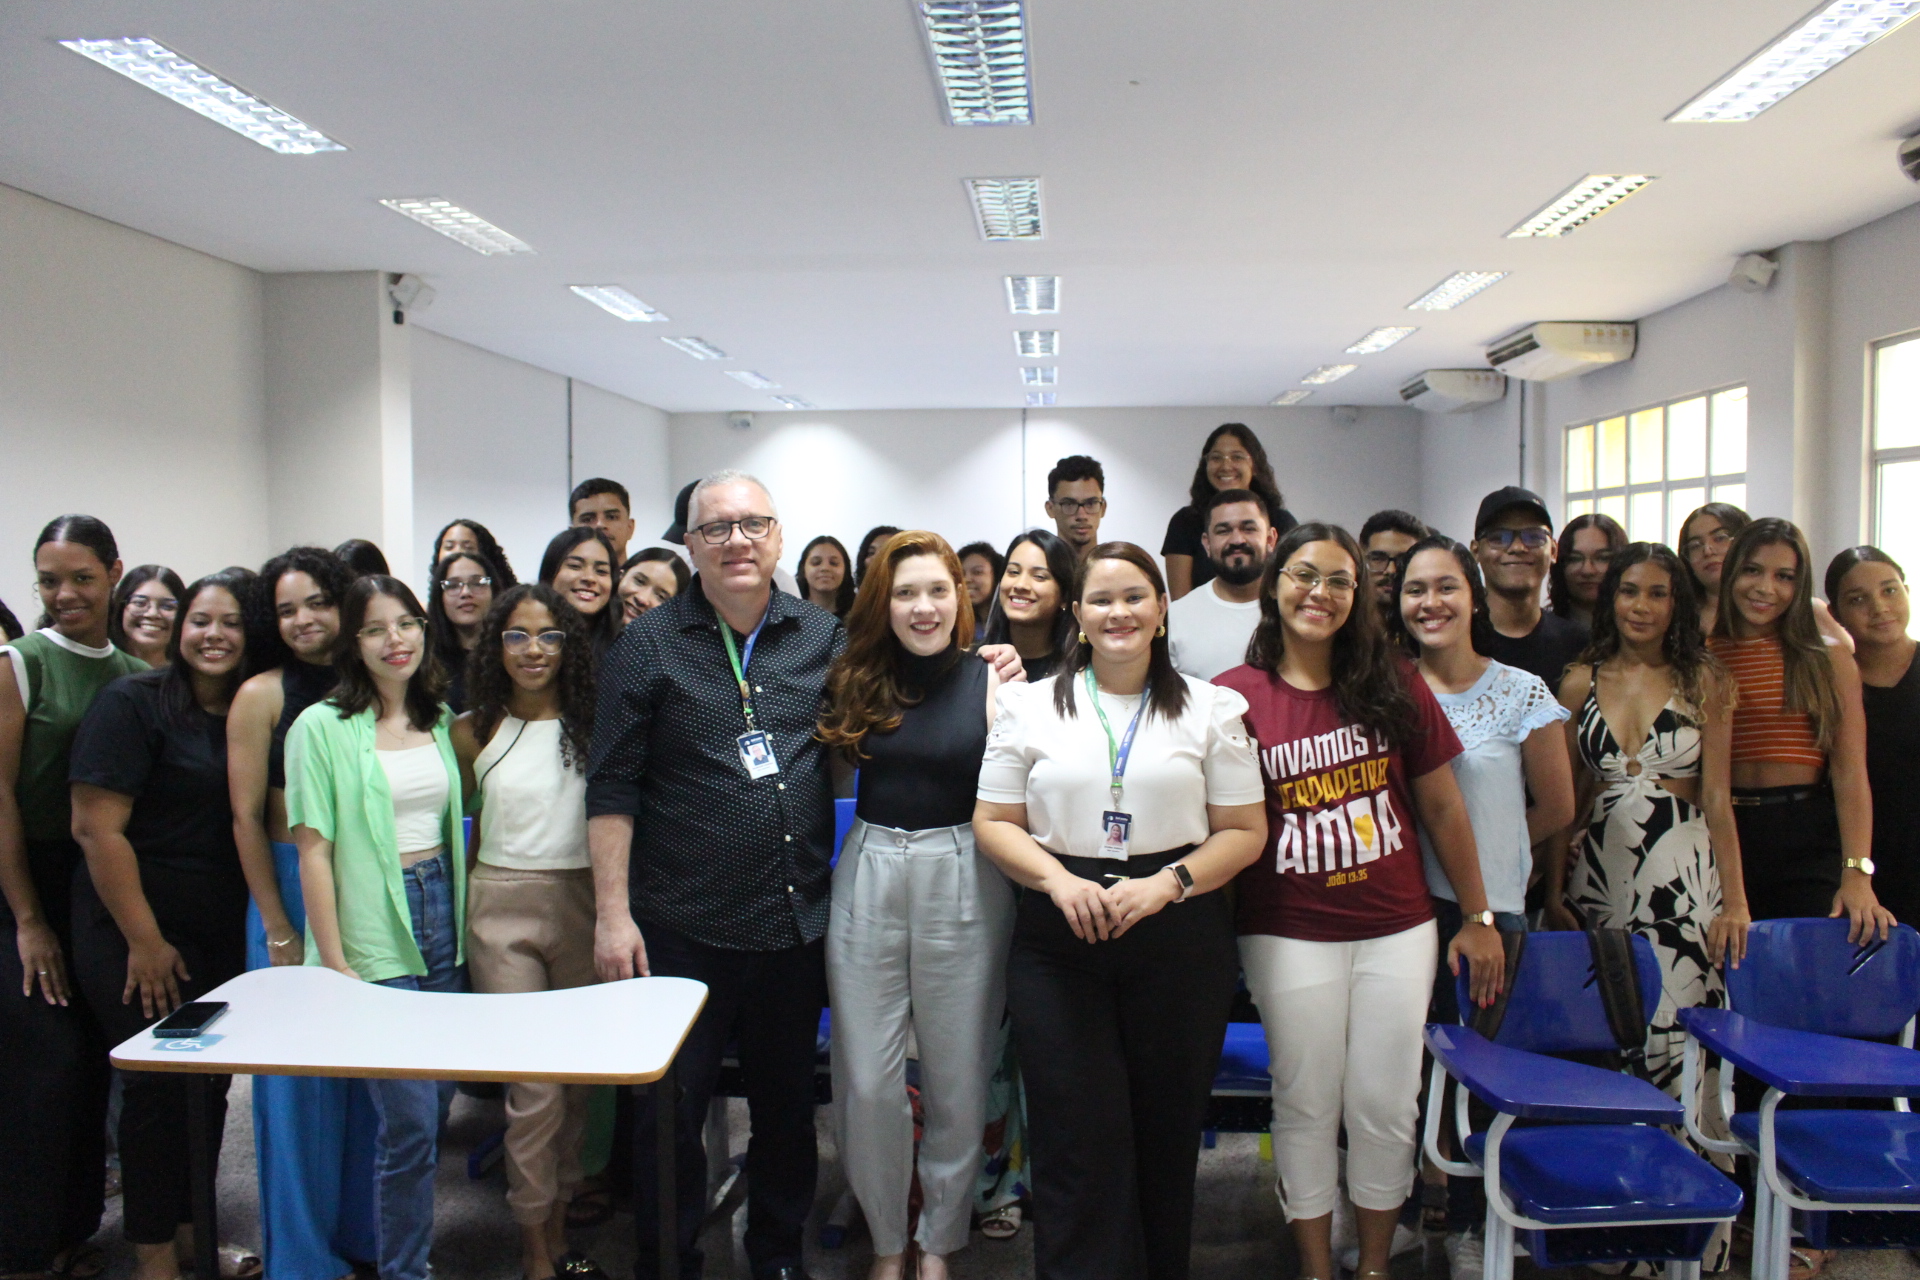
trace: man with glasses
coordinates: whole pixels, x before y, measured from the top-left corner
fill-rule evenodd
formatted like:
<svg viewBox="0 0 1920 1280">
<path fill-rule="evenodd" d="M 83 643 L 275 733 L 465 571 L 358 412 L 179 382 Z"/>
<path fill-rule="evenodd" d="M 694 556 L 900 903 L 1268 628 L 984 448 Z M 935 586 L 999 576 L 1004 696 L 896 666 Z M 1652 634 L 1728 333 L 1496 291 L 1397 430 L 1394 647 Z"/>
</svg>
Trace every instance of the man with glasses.
<svg viewBox="0 0 1920 1280">
<path fill-rule="evenodd" d="M 1479 506 L 1472 549 L 1486 579 L 1491 632 L 1483 655 L 1538 675 L 1552 689 L 1557 689 L 1563 673 L 1588 643 L 1588 628 L 1576 621 L 1547 613 L 1542 607 L 1541 592 L 1557 553 L 1550 516 L 1540 496 L 1515 485 L 1490 493 Z"/>
<path fill-rule="evenodd" d="M 1380 610 L 1383 621 L 1389 620 L 1396 605 L 1394 599 L 1394 580 L 1397 558 L 1432 531 L 1419 518 L 1403 510 L 1385 509 L 1372 514 L 1362 525 L 1358 540 L 1365 556 L 1376 603 Z"/>
<path fill-rule="evenodd" d="M 815 1192 L 814 1068 L 816 1035 L 825 993 L 824 951 L 834 820 L 826 755 L 814 732 L 829 669 L 846 642 L 839 619 L 773 587 L 773 571 L 784 544 L 773 501 L 758 479 L 725 470 L 701 480 L 689 497 L 685 541 L 697 574 L 688 590 L 629 624 L 604 659 L 586 796 L 596 901 L 595 964 L 602 981 L 642 975 L 682 976 L 708 984 L 708 1000 L 678 1059 L 681 1091 L 676 1118 L 679 1251 L 683 1276 L 699 1276 L 707 1177 L 701 1137 L 724 1049 L 736 1043 L 754 1123 L 747 1162 L 748 1216 L 745 1244 L 753 1280 L 803 1280 L 801 1238 Z M 652 1102 L 636 1117 L 634 1158 L 638 1280 L 655 1280 L 658 1254 Z"/>
<path fill-rule="evenodd" d="M 1048 498 L 1045 511 L 1055 521 L 1058 534 L 1074 551 L 1078 559 L 1083 561 L 1099 542 L 1099 526 L 1106 510 L 1103 467 L 1096 459 L 1085 455 L 1073 455 L 1059 459 L 1048 475 Z"/>
<path fill-rule="evenodd" d="M 1167 623 L 1170 652 L 1175 667 L 1184 674 L 1209 682 L 1222 672 L 1244 664 L 1247 645 L 1260 619 L 1259 584 L 1268 560 L 1280 536 L 1272 524 L 1267 502 L 1251 489 L 1216 490 L 1203 514 L 1202 547 L 1213 570 L 1212 579 L 1168 606 Z"/>
</svg>

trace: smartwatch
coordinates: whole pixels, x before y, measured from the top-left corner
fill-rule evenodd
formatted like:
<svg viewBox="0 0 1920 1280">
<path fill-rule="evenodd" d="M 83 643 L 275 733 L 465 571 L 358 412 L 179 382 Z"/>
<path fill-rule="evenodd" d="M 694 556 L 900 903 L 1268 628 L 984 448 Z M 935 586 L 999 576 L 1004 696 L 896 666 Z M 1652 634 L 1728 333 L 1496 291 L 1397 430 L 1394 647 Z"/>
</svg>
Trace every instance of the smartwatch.
<svg viewBox="0 0 1920 1280">
<path fill-rule="evenodd" d="M 1185 901 L 1194 888 L 1194 881 L 1189 870 L 1180 861 L 1168 865 L 1167 869 L 1171 872 L 1176 880 L 1179 890 L 1175 901 L 1180 902 Z"/>
<path fill-rule="evenodd" d="M 1860 858 L 1848 858 L 1843 861 L 1843 868 L 1849 870 L 1857 870 L 1869 876 L 1875 875 L 1875 865 L 1870 856 Z"/>
<path fill-rule="evenodd" d="M 1496 927 L 1496 920 L 1495 913 L 1489 909 L 1478 913 L 1467 914 L 1463 915 L 1463 923 L 1481 924 L 1490 927 Z"/>
</svg>

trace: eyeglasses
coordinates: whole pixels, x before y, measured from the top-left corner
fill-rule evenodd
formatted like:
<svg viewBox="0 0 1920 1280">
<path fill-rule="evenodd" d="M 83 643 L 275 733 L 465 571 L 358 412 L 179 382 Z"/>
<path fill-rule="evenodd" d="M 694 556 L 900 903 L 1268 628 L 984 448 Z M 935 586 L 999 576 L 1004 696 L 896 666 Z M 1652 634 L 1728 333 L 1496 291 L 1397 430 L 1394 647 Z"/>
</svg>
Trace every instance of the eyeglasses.
<svg viewBox="0 0 1920 1280">
<path fill-rule="evenodd" d="M 1537 528 L 1516 529 L 1496 528 L 1485 531 L 1479 538 L 1498 550 L 1507 551 L 1518 540 L 1527 550 L 1536 551 L 1547 546 L 1552 539 L 1549 530 Z"/>
<path fill-rule="evenodd" d="M 1351 594 L 1358 584 L 1352 576 L 1342 572 L 1324 575 L 1311 565 L 1301 563 L 1289 566 L 1283 571 L 1305 591 L 1310 593 L 1324 586 L 1331 595 L 1341 596 Z"/>
<path fill-rule="evenodd" d="M 467 578 L 447 579 L 440 580 L 439 587 L 443 594 L 472 594 L 492 586 L 492 579 L 487 575 Z"/>
<path fill-rule="evenodd" d="M 1373 550 L 1365 553 L 1365 559 L 1370 568 L 1383 569 L 1392 565 L 1396 558 L 1393 554 L 1382 550 Z"/>
<path fill-rule="evenodd" d="M 1717 528 L 1703 537 L 1698 536 L 1690 537 L 1682 543 L 1682 553 L 1689 557 L 1697 554 L 1709 546 L 1718 549 L 1723 549 L 1731 545 L 1735 536 L 1723 528 Z"/>
<path fill-rule="evenodd" d="M 1236 451 L 1229 452 L 1210 452 L 1204 456 L 1204 462 L 1210 466 L 1218 465 L 1224 463 L 1236 465 L 1252 462 L 1251 455 L 1243 451 Z"/>
<path fill-rule="evenodd" d="M 1103 513 L 1107 504 L 1103 496 L 1082 500 L 1066 498 L 1052 500 L 1052 504 L 1060 514 L 1070 516 L 1083 511 L 1089 514 L 1097 515 Z"/>
<path fill-rule="evenodd" d="M 523 630 L 516 629 L 505 631 L 502 636 L 503 647 L 507 652 L 519 654 L 537 644 L 540 650 L 547 653 L 559 653 L 563 648 L 567 637 L 565 632 L 560 630 L 547 630 L 535 635 Z"/>
<path fill-rule="evenodd" d="M 171 598 L 158 599 L 142 594 L 137 594 L 130 597 L 126 603 L 128 608 L 143 612 L 156 612 L 165 616 L 174 616 L 179 608 L 179 602 Z"/>
<path fill-rule="evenodd" d="M 416 617 L 403 617 L 390 627 L 385 624 L 375 624 L 362 627 L 356 634 L 361 641 L 374 641 L 383 642 L 394 636 L 404 639 L 416 637 L 424 630 L 424 621 Z"/>
<path fill-rule="evenodd" d="M 777 522 L 775 518 L 767 516 L 749 516 L 738 520 L 725 520 L 709 522 L 695 527 L 694 531 L 709 545 L 720 545 L 730 540 L 734 529 L 738 529 L 743 536 L 751 541 L 765 539 Z"/>
</svg>

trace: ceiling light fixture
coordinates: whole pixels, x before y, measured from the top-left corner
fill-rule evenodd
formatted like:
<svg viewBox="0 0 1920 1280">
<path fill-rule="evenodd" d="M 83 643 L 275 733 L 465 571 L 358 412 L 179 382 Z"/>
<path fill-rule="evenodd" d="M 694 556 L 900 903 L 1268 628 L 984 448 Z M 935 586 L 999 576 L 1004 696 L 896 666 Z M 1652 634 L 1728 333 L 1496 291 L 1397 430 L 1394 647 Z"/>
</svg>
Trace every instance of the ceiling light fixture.
<svg viewBox="0 0 1920 1280">
<path fill-rule="evenodd" d="M 792 410 L 811 410 L 817 407 L 803 398 L 790 395 L 779 395 L 770 397 L 785 408 Z"/>
<path fill-rule="evenodd" d="M 1387 326 L 1374 329 L 1345 349 L 1345 354 L 1364 355 L 1377 353 L 1388 349 L 1417 331 L 1417 326 Z"/>
<path fill-rule="evenodd" d="M 1453 309 L 1507 276 L 1505 271 L 1461 271 L 1453 274 L 1407 305 L 1408 310 L 1444 311 Z"/>
<path fill-rule="evenodd" d="M 780 384 L 755 371 L 747 370 L 725 370 L 726 375 L 746 386 L 756 390 L 770 390 L 778 388 Z"/>
<path fill-rule="evenodd" d="M 1026 366 L 1021 368 L 1021 374 L 1024 384 L 1031 386 L 1044 386 L 1057 384 L 1058 369 L 1054 366 Z"/>
<path fill-rule="evenodd" d="M 1012 312 L 1018 314 L 1034 314 L 1055 313 L 1059 311 L 1061 280 L 1059 276 L 1007 276 L 1005 280 L 1008 304 Z"/>
<path fill-rule="evenodd" d="M 1059 354 L 1059 331 L 1046 331 L 1016 331 L 1014 336 L 1017 353 L 1024 358 L 1054 357 Z"/>
<path fill-rule="evenodd" d="M 1309 390 L 1294 389 L 1283 393 L 1271 400 L 1270 405 L 1278 407 L 1287 407 L 1297 405 L 1310 397 L 1314 393 Z"/>
<path fill-rule="evenodd" d="M 1359 367 L 1355 364 L 1330 364 L 1318 367 L 1300 379 L 1303 385 L 1315 386 L 1328 384 L 1339 380 L 1353 372 Z"/>
<path fill-rule="evenodd" d="M 1566 235 L 1598 217 L 1654 181 L 1653 175 L 1629 175 L 1589 175 L 1581 179 L 1507 233 L 1507 238 L 1557 237 Z"/>
<path fill-rule="evenodd" d="M 1051 407 L 1057 405 L 1057 393 L 1052 391 L 1035 391 L 1026 393 L 1025 404 L 1029 407 Z"/>
<path fill-rule="evenodd" d="M 528 254 L 534 252 L 530 245 L 466 209 L 438 197 L 384 198 L 379 203 L 483 255 Z"/>
<path fill-rule="evenodd" d="M 299 120 L 147 37 L 62 40 L 60 45 L 116 72 L 280 154 L 302 155 L 343 150 L 347 148 Z"/>
<path fill-rule="evenodd" d="M 1032 124 L 1031 86 L 1022 0 L 925 0 L 917 5 L 950 124 L 963 126 Z"/>
<path fill-rule="evenodd" d="M 669 318 L 640 300 L 623 287 L 615 285 L 573 285 L 569 288 L 573 293 L 593 303 L 619 319 L 630 322 L 666 322 Z"/>
<path fill-rule="evenodd" d="M 1830 0 L 1666 119 L 1671 122 L 1740 122 L 1750 120 L 1866 46 L 1897 29 L 1920 12 L 1920 0 Z"/>
<path fill-rule="evenodd" d="M 701 338 L 692 336 L 675 337 L 663 336 L 662 341 L 698 360 L 716 360 L 728 358 L 725 352 Z"/>
<path fill-rule="evenodd" d="M 1039 177 L 1013 177 L 1009 178 L 969 178 L 966 182 L 981 239 L 991 241 L 1039 240 L 1044 238 Z"/>
</svg>

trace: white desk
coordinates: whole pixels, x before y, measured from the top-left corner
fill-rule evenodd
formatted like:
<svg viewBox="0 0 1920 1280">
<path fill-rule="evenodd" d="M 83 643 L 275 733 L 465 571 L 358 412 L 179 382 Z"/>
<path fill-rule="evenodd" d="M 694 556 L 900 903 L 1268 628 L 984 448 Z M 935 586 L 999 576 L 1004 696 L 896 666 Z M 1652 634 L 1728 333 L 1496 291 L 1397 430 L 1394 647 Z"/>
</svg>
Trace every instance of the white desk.
<svg viewBox="0 0 1920 1280">
<path fill-rule="evenodd" d="M 548 992 L 518 994 L 452 994 L 407 991 L 359 982 L 318 966 L 292 966 L 249 971 L 200 997 L 230 1004 L 228 1012 L 208 1028 L 205 1042 L 159 1040 L 146 1030 L 113 1049 L 110 1059 L 121 1069 L 180 1072 L 204 1076 L 235 1074 L 651 1085 L 658 1096 L 658 1177 L 662 1276 L 678 1275 L 672 1120 L 673 1061 L 706 1000 L 705 984 L 686 979 L 647 978 Z M 192 1181 L 198 1275 L 217 1276 L 213 1167 L 220 1135 L 209 1132 L 205 1088 L 191 1090 Z"/>
</svg>

